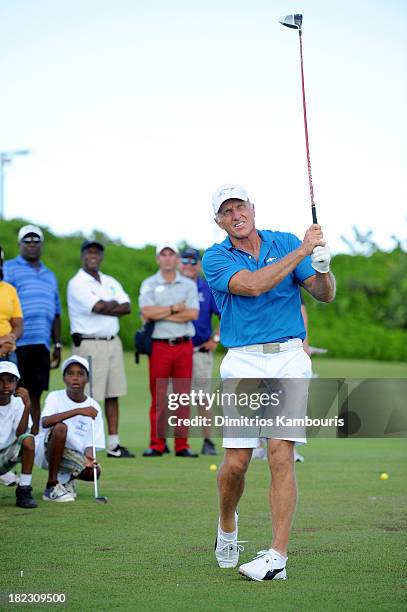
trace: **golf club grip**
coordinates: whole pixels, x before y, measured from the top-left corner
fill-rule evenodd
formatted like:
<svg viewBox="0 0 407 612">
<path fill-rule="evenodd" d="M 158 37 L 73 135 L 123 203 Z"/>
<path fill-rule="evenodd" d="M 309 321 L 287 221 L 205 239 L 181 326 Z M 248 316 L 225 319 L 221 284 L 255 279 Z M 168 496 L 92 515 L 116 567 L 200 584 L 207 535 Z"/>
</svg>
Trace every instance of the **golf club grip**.
<svg viewBox="0 0 407 612">
<path fill-rule="evenodd" d="M 317 220 L 316 207 L 314 203 L 311 205 L 312 217 L 313 224 L 317 224 L 318 222 Z"/>
</svg>

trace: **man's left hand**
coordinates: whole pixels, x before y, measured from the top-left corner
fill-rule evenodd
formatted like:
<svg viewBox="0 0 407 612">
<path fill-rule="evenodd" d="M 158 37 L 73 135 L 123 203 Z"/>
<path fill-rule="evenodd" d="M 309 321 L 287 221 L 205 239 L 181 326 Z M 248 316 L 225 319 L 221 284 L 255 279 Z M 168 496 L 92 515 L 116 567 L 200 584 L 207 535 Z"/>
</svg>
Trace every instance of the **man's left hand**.
<svg viewBox="0 0 407 612">
<path fill-rule="evenodd" d="M 93 468 L 95 465 L 97 468 L 98 464 L 97 461 L 91 456 L 85 454 L 85 467 L 94 469 Z"/>
<path fill-rule="evenodd" d="M 61 348 L 57 347 L 54 347 L 51 360 L 51 364 L 50 365 L 51 369 L 56 369 L 60 366 L 61 360 Z"/>
<path fill-rule="evenodd" d="M 214 352 L 216 349 L 218 345 L 219 344 L 212 339 L 214 338 L 210 338 L 204 343 L 199 347 L 202 348 L 210 350 L 208 351 Z"/>
<path fill-rule="evenodd" d="M 311 254 L 311 262 L 312 266 L 316 271 L 324 274 L 329 272 L 330 268 L 330 261 L 331 259 L 330 250 L 327 244 L 323 246 L 316 246 Z"/>
<path fill-rule="evenodd" d="M 24 403 L 25 407 L 29 407 L 31 406 L 31 402 L 28 390 L 26 388 L 22 387 L 18 387 L 15 392 L 15 396 L 20 397 Z"/>
</svg>

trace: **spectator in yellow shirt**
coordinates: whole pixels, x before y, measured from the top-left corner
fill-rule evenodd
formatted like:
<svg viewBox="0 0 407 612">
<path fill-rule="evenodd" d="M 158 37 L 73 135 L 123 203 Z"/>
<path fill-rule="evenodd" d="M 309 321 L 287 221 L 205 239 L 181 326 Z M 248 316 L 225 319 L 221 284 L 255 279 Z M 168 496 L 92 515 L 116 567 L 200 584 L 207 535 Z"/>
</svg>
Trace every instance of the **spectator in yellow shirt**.
<svg viewBox="0 0 407 612">
<path fill-rule="evenodd" d="M 16 354 L 15 356 L 16 340 L 22 335 L 23 329 L 23 317 L 22 310 L 16 289 L 11 285 L 3 281 L 3 266 L 4 252 L 0 246 L 0 360 L 5 360 L 17 363 Z"/>
</svg>

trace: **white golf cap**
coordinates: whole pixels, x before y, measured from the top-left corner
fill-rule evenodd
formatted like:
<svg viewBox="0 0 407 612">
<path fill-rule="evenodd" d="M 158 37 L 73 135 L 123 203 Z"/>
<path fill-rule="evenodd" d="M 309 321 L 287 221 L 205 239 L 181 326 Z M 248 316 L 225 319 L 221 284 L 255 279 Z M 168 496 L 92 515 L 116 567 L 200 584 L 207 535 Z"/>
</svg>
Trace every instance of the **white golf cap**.
<svg viewBox="0 0 407 612">
<path fill-rule="evenodd" d="M 8 361 L 1 361 L 0 364 L 0 374 L 5 373 L 11 374 L 15 376 L 18 380 L 20 378 L 20 374 L 18 369 L 16 365 L 12 362 Z"/>
<path fill-rule="evenodd" d="M 89 370 L 90 368 L 88 360 L 86 358 L 76 355 L 72 355 L 69 357 L 63 362 L 62 367 L 62 374 L 64 375 L 65 372 L 69 365 L 74 364 L 74 363 L 79 364 L 84 367 L 88 374 L 89 374 Z"/>
<path fill-rule="evenodd" d="M 38 236 L 43 242 L 44 238 L 42 230 L 39 227 L 32 225 L 27 225 L 22 227 L 19 231 L 18 236 L 18 242 L 21 242 L 26 236 L 30 234 L 34 234 Z"/>
<path fill-rule="evenodd" d="M 159 244 L 158 244 L 156 248 L 156 253 L 157 257 L 163 250 L 167 248 L 172 250 L 174 253 L 178 254 L 178 249 L 174 242 L 163 242 Z"/>
<path fill-rule="evenodd" d="M 235 184 L 224 184 L 217 189 L 214 193 L 212 199 L 213 211 L 214 209 L 215 216 L 224 202 L 230 199 L 236 199 L 246 201 L 250 200 L 245 189 L 239 185 Z"/>
</svg>

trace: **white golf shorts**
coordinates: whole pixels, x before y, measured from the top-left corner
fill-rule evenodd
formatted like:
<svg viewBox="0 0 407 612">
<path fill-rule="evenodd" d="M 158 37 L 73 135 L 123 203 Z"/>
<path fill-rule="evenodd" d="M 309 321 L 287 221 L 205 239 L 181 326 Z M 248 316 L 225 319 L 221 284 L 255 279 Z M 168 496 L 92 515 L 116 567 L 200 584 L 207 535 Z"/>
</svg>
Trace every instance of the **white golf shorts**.
<svg viewBox="0 0 407 612">
<path fill-rule="evenodd" d="M 276 353 L 246 352 L 238 348 L 229 349 L 220 366 L 220 375 L 223 381 L 230 379 L 310 379 L 312 375 L 311 360 L 302 347 L 302 342 L 295 339 L 285 343 L 287 350 Z M 223 437 L 223 448 L 257 448 L 260 438 L 272 437 L 276 439 L 283 439 L 306 444 L 305 429 L 302 435 L 297 435 L 293 437 L 279 437 L 272 435 L 268 435 L 267 430 L 259 428 L 257 437 Z M 296 405 L 294 409 L 296 415 L 306 415 L 308 392 L 308 383 L 301 383 L 296 398 Z"/>
</svg>

